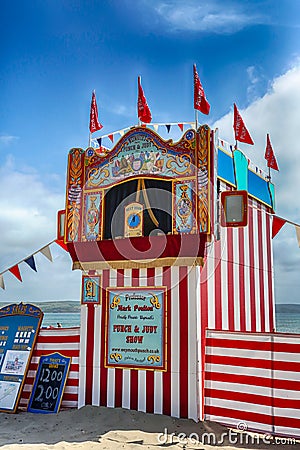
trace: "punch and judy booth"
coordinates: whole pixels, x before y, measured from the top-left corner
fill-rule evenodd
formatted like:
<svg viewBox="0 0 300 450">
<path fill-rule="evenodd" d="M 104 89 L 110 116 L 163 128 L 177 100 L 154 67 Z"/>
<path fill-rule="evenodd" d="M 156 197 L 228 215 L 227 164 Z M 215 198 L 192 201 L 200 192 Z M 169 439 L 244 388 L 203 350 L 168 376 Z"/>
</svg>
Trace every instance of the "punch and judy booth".
<svg viewBox="0 0 300 450">
<path fill-rule="evenodd" d="M 272 185 L 246 165 L 220 144 L 213 131 L 205 125 L 196 129 L 187 129 L 178 142 L 164 140 L 150 128 L 134 127 L 124 134 L 112 149 L 90 147 L 85 150 L 74 148 L 69 153 L 68 164 L 64 238 L 73 262 L 73 268 L 82 270 L 79 384 L 78 407 L 88 404 L 125 408 L 198 420 L 203 418 L 204 404 L 203 374 L 206 327 L 216 330 L 267 332 L 274 328 L 272 254 L 271 249 L 270 214 L 273 208 Z M 246 227 L 222 227 L 220 192 L 237 190 L 237 178 L 246 194 Z"/>
</svg>

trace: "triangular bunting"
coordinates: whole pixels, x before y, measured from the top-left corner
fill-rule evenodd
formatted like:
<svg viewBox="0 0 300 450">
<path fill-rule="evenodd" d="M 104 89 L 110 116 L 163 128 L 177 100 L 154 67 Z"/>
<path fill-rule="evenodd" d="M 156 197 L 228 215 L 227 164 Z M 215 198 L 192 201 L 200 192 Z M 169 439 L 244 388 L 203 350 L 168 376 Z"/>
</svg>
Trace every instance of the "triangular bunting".
<svg viewBox="0 0 300 450">
<path fill-rule="evenodd" d="M 4 280 L 3 275 L 0 275 L 0 286 L 4 291 L 5 289 Z"/>
<path fill-rule="evenodd" d="M 286 220 L 276 216 L 273 216 L 272 231 L 272 238 L 274 238 L 286 222 Z"/>
<path fill-rule="evenodd" d="M 178 123 L 178 127 L 182 130 L 180 131 L 183 131 L 183 124 L 182 123 Z"/>
<path fill-rule="evenodd" d="M 165 125 L 168 133 L 170 132 L 171 126 L 170 124 L 167 124 Z"/>
<path fill-rule="evenodd" d="M 61 240 L 55 240 L 56 243 L 62 248 L 66 251 L 68 252 L 68 249 L 67 244 L 66 244 Z"/>
<path fill-rule="evenodd" d="M 16 265 L 8 269 L 18 280 L 22 282 L 22 280 L 18 265 L 17 263 Z"/>
<path fill-rule="evenodd" d="M 35 261 L 33 255 L 24 260 L 24 262 L 28 264 L 31 268 L 32 269 L 37 272 Z"/>
<path fill-rule="evenodd" d="M 49 246 L 47 246 L 43 248 L 40 251 L 46 258 L 52 262 L 53 261 L 51 253 Z"/>
<path fill-rule="evenodd" d="M 296 234 L 298 243 L 299 248 L 300 246 L 300 226 L 297 226 L 295 225 Z"/>
<path fill-rule="evenodd" d="M 158 131 L 159 125 L 157 124 L 153 124 L 153 127 L 156 132 Z"/>
<path fill-rule="evenodd" d="M 108 137 L 111 141 L 113 144 L 114 140 L 114 134 L 109 134 Z"/>
<path fill-rule="evenodd" d="M 102 142 L 102 138 L 98 138 L 96 139 L 100 148 L 101 148 Z"/>
<path fill-rule="evenodd" d="M 119 133 L 121 137 L 124 135 L 124 130 L 120 130 Z"/>
</svg>

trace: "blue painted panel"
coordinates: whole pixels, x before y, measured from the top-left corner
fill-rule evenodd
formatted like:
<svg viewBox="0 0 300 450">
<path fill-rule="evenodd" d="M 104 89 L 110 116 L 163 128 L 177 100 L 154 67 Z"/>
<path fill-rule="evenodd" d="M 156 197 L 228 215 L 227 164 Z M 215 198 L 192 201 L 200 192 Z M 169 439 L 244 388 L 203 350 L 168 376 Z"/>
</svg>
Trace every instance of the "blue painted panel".
<svg viewBox="0 0 300 450">
<path fill-rule="evenodd" d="M 272 203 L 272 201 L 267 181 L 262 178 L 258 175 L 252 171 L 248 170 L 248 190 L 249 194 L 268 205 L 272 207 L 273 202 L 274 204 L 275 198 Z M 230 155 L 219 149 L 218 150 L 218 176 L 224 180 L 235 186 L 236 186 L 235 175 L 234 170 L 233 159 Z M 271 183 L 270 187 L 272 192 L 274 191 L 274 187 Z"/>
<path fill-rule="evenodd" d="M 233 162 L 232 158 L 230 156 L 219 149 L 218 154 L 218 176 L 232 184 L 235 185 L 235 180 Z"/>
<path fill-rule="evenodd" d="M 251 171 L 248 171 L 248 191 L 250 195 L 252 195 L 258 199 L 271 206 L 272 206 L 271 198 L 270 197 L 270 193 L 268 189 L 268 185 L 266 181 Z"/>
</svg>

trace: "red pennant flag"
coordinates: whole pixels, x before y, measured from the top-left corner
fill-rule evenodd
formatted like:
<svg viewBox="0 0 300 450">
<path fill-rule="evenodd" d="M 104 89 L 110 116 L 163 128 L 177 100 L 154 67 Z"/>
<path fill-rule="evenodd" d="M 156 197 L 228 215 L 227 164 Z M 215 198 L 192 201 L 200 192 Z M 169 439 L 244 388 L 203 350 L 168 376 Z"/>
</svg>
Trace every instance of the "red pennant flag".
<svg viewBox="0 0 300 450">
<path fill-rule="evenodd" d="M 108 137 L 111 141 L 113 144 L 114 140 L 114 136 L 115 135 L 112 134 L 108 135 Z"/>
<path fill-rule="evenodd" d="M 193 67 L 194 71 L 194 109 L 198 110 L 204 114 L 208 115 L 210 110 L 210 105 L 206 99 L 204 91 L 197 72 L 196 66 L 195 63 Z"/>
<path fill-rule="evenodd" d="M 98 111 L 95 93 L 94 91 L 92 94 L 91 108 L 90 111 L 90 126 L 89 124 L 90 133 L 94 133 L 94 132 L 99 130 L 103 128 L 103 125 L 99 122 L 98 117 Z"/>
<path fill-rule="evenodd" d="M 146 123 L 150 123 L 152 119 L 151 113 L 146 100 L 141 84 L 141 79 L 139 75 L 138 80 L 138 101 L 137 105 L 138 113 L 138 117 L 140 121 Z"/>
<path fill-rule="evenodd" d="M 273 216 L 272 231 L 272 239 L 274 238 L 286 222 L 287 221 L 279 217 L 275 216 Z"/>
<path fill-rule="evenodd" d="M 182 132 L 183 130 L 183 124 L 182 123 L 178 123 L 178 127 L 179 127 Z"/>
<path fill-rule="evenodd" d="M 267 141 L 265 153 L 265 156 L 264 156 L 267 162 L 267 166 L 274 170 L 279 171 L 279 170 L 276 158 L 273 150 L 269 136 L 269 134 L 267 134 Z"/>
<path fill-rule="evenodd" d="M 233 127 L 235 132 L 235 139 L 238 141 L 246 143 L 251 145 L 255 145 L 248 131 L 240 114 L 235 103 L 234 104 L 234 123 Z"/>
<path fill-rule="evenodd" d="M 22 280 L 18 265 L 16 263 L 16 265 L 8 269 L 18 280 L 22 282 Z"/>
</svg>

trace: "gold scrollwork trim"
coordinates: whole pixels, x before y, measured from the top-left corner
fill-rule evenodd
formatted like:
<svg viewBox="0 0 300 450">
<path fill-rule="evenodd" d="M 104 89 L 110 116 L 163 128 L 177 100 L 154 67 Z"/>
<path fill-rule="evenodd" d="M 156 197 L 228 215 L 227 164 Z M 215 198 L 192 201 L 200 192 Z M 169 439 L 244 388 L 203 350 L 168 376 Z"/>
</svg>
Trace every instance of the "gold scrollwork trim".
<svg viewBox="0 0 300 450">
<path fill-rule="evenodd" d="M 111 355 L 110 353 L 110 358 L 117 362 L 121 360 L 122 359 L 122 355 L 118 353 L 112 353 Z"/>
<path fill-rule="evenodd" d="M 154 364 L 156 362 L 160 362 L 160 356 L 158 355 L 148 355 L 147 360 L 152 364 Z"/>
<path fill-rule="evenodd" d="M 117 295 L 116 294 L 113 298 L 111 305 L 110 303 L 110 308 L 113 309 L 119 305 L 120 301 L 121 301 L 119 296 Z"/>
<path fill-rule="evenodd" d="M 184 257 L 182 258 L 162 258 L 154 260 L 132 261 L 125 260 L 115 261 L 104 261 L 82 262 L 77 261 L 73 263 L 72 269 L 75 270 L 79 269 L 85 271 L 92 270 L 115 269 L 149 268 L 168 266 L 203 266 L 203 257 Z"/>
</svg>

